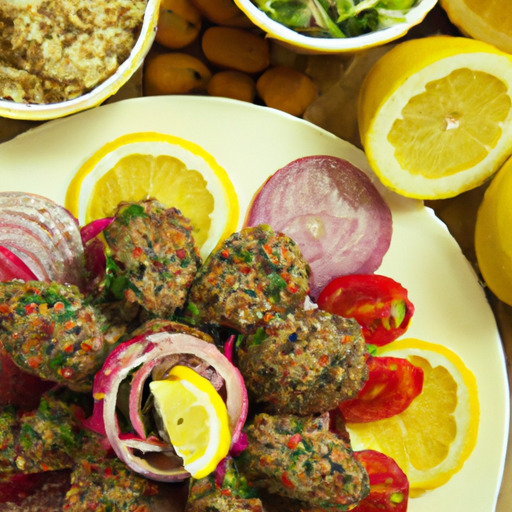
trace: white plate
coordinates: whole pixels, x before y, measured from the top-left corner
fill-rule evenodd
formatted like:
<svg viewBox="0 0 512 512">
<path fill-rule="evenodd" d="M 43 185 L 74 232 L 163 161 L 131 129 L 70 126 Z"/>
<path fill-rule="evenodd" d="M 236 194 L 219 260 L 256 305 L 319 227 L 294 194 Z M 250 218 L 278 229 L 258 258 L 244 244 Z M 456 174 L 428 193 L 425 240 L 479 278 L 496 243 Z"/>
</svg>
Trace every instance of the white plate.
<svg viewBox="0 0 512 512">
<path fill-rule="evenodd" d="M 371 174 L 364 154 L 356 147 L 309 123 L 274 110 L 236 101 L 203 97 L 174 97 L 143 98 L 118 102 L 43 125 L 0 146 L 1 189 L 29 191 L 47 196 L 63 204 L 68 183 L 87 158 L 107 142 L 127 133 L 153 131 L 174 135 L 199 145 L 212 155 L 229 174 L 238 193 L 241 207 L 240 225 L 249 201 L 258 187 L 279 168 L 299 157 L 316 154 L 328 154 L 345 158 Z M 509 393 L 504 354 L 493 314 L 475 273 L 444 225 L 420 202 L 403 198 L 381 189 L 393 212 L 394 231 L 391 246 L 378 272 L 394 278 L 407 288 L 416 311 L 407 335 L 443 344 L 456 351 L 477 378 L 481 415 L 477 445 L 461 471 L 442 487 L 410 501 L 409 512 L 451 512 L 468 511 L 491 512 L 495 507 L 503 472 L 509 424 Z"/>
</svg>

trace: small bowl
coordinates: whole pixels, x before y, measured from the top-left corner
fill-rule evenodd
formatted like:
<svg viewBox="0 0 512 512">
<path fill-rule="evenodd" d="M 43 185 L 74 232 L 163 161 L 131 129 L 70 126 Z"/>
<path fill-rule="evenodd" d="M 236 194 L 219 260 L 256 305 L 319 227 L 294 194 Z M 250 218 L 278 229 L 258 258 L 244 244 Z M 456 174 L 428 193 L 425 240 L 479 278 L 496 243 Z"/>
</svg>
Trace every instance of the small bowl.
<svg viewBox="0 0 512 512">
<path fill-rule="evenodd" d="M 386 44 L 403 36 L 413 27 L 421 22 L 436 4 L 438 0 L 420 0 L 405 16 L 405 21 L 384 29 L 354 37 L 340 38 L 320 38 L 303 35 L 271 19 L 250 0 L 234 0 L 237 5 L 250 19 L 253 23 L 267 33 L 268 37 L 276 40 L 288 47 L 302 53 L 332 54 L 354 52 Z"/>
<path fill-rule="evenodd" d="M 142 63 L 150 49 L 155 37 L 159 11 L 160 0 L 148 0 L 146 7 L 140 34 L 129 56 L 118 68 L 114 74 L 90 91 L 78 97 L 62 102 L 42 104 L 32 104 L 16 102 L 0 98 L 0 117 L 38 121 L 48 120 L 62 117 L 72 114 L 97 106 L 116 93 L 132 76 Z"/>
</svg>

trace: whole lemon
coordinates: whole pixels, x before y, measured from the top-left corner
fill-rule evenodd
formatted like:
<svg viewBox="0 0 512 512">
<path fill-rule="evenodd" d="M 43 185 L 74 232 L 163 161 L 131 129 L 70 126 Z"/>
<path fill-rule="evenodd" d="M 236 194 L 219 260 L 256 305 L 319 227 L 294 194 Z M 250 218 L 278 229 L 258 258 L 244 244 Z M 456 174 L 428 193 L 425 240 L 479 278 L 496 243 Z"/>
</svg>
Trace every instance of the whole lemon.
<svg viewBox="0 0 512 512">
<path fill-rule="evenodd" d="M 493 178 L 491 183 L 487 189 L 481 204 L 478 210 L 475 231 L 475 247 L 478 264 L 483 277 L 490 290 L 501 300 L 512 306 L 512 166 L 512 157 L 510 157 Z"/>
</svg>

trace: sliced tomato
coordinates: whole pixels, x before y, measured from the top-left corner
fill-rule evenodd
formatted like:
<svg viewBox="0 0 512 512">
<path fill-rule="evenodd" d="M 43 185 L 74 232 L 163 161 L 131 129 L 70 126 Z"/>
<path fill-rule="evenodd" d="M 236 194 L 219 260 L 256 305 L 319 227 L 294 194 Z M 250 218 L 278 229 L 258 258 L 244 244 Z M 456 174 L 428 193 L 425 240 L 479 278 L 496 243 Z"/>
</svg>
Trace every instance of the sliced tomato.
<svg viewBox="0 0 512 512">
<path fill-rule="evenodd" d="M 341 402 L 338 407 L 347 423 L 361 423 L 375 421 L 393 416 L 405 410 L 415 398 L 421 393 L 423 385 L 423 370 L 411 363 L 406 358 L 370 356 L 367 361 L 369 376 L 363 387 L 355 398 Z"/>
<path fill-rule="evenodd" d="M 414 312 L 414 306 L 409 299 L 407 290 L 399 283 L 387 276 L 376 274 L 353 274 L 338 277 L 331 281 L 320 293 L 317 303 L 320 308 L 334 314 L 355 319 L 361 326 L 364 338 L 367 343 L 381 346 L 391 342 L 403 334 L 407 329 Z"/>
<path fill-rule="evenodd" d="M 360 461 L 368 473 L 370 485 L 370 491 L 367 497 L 358 504 L 351 512 L 404 512 L 407 510 L 409 493 L 409 483 L 406 475 L 392 458 L 380 452 L 372 450 L 364 450 L 353 452 L 356 459 Z"/>
</svg>

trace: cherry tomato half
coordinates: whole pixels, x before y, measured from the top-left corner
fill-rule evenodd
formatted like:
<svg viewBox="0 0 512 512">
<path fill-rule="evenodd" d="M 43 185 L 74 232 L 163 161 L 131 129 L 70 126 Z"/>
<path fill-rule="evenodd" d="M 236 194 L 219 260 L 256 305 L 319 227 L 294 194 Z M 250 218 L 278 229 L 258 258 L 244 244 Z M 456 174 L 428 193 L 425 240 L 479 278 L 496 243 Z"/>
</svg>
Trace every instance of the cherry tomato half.
<svg viewBox="0 0 512 512">
<path fill-rule="evenodd" d="M 320 294 L 317 301 L 319 308 L 340 316 L 354 318 L 361 326 L 363 335 L 367 343 L 381 346 L 391 342 L 403 334 L 407 329 L 414 311 L 414 306 L 408 298 L 407 290 L 399 283 L 386 276 L 375 274 L 353 274 L 336 278 L 327 285 Z"/>
<path fill-rule="evenodd" d="M 377 451 L 371 450 L 354 451 L 355 458 L 360 461 L 368 473 L 370 485 L 370 491 L 367 497 L 358 504 L 351 512 L 404 512 L 407 510 L 409 493 L 409 483 L 407 477 L 395 461 L 386 455 Z"/>
<path fill-rule="evenodd" d="M 355 398 L 341 402 L 338 407 L 347 423 L 361 423 L 375 421 L 393 416 L 405 410 L 410 404 L 422 391 L 424 374 L 422 369 L 410 363 L 406 358 L 370 356 L 367 361 L 369 376 L 363 387 Z"/>
</svg>

